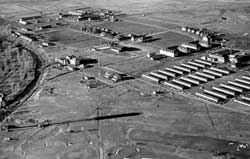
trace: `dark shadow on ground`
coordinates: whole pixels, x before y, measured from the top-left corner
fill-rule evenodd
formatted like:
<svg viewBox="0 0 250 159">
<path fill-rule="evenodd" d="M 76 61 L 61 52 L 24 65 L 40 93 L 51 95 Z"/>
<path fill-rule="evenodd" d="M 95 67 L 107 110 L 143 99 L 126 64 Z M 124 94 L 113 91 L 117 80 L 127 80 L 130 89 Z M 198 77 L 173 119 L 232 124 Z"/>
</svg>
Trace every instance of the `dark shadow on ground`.
<svg viewBox="0 0 250 159">
<path fill-rule="evenodd" d="M 74 120 L 70 120 L 54 122 L 49 123 L 47 126 L 53 125 L 68 124 L 78 122 L 95 121 L 101 120 L 105 120 L 119 118 L 128 117 L 137 116 L 143 114 L 140 112 L 134 112 L 130 113 L 127 113 L 111 115 L 102 116 L 90 118 L 86 118 Z M 5 125 L 5 128 L 1 128 L 9 131 L 11 131 L 21 129 L 36 127 L 38 127 L 39 124 L 34 124 L 30 125 L 23 126 L 9 125 Z"/>
<path fill-rule="evenodd" d="M 71 123 L 84 121 L 88 121 L 101 120 L 113 119 L 117 118 L 128 117 L 133 116 L 137 116 L 143 114 L 140 112 L 131 112 L 133 113 L 128 113 L 120 114 L 110 115 L 97 117 L 91 118 L 87 118 L 75 120 L 71 120 L 60 122 L 56 122 L 51 124 L 62 124 Z"/>
<path fill-rule="evenodd" d="M 148 43 L 156 41 L 161 40 L 161 38 L 155 38 L 153 39 L 142 43 Z"/>
<path fill-rule="evenodd" d="M 139 48 L 131 47 L 124 47 L 124 51 L 139 51 L 140 49 Z"/>
</svg>

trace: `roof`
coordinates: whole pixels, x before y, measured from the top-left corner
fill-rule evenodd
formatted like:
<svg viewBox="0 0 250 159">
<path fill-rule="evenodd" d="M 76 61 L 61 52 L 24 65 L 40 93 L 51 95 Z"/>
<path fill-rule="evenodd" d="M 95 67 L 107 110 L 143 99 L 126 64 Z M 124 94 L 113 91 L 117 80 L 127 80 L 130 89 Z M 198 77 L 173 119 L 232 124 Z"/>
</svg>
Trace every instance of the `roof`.
<svg viewBox="0 0 250 159">
<path fill-rule="evenodd" d="M 119 50 L 121 50 L 125 47 L 118 45 L 116 46 L 112 46 L 112 49 Z"/>
<path fill-rule="evenodd" d="M 31 16 L 24 16 L 20 18 L 23 20 L 28 20 L 36 18 L 41 18 L 41 16 L 39 15 L 33 15 Z"/>
<path fill-rule="evenodd" d="M 67 58 L 72 59 L 77 57 L 74 55 L 70 55 L 65 58 Z"/>
<path fill-rule="evenodd" d="M 23 35 L 20 36 L 20 37 L 26 40 L 30 41 L 34 40 L 33 39 L 27 36 Z"/>
<path fill-rule="evenodd" d="M 215 53 L 213 54 L 210 53 L 209 56 L 211 58 L 217 58 L 224 59 L 224 56 L 220 54 Z"/>
<path fill-rule="evenodd" d="M 183 43 L 182 46 L 185 45 L 195 47 L 197 47 L 197 43 Z"/>
<path fill-rule="evenodd" d="M 175 49 L 171 49 L 168 48 L 164 49 L 160 49 L 160 50 L 173 53 L 176 53 L 177 50 Z"/>
<path fill-rule="evenodd" d="M 144 39 L 142 40 L 148 39 L 152 39 L 154 37 L 150 36 L 141 36 L 143 37 L 139 37 L 139 39 Z"/>
</svg>

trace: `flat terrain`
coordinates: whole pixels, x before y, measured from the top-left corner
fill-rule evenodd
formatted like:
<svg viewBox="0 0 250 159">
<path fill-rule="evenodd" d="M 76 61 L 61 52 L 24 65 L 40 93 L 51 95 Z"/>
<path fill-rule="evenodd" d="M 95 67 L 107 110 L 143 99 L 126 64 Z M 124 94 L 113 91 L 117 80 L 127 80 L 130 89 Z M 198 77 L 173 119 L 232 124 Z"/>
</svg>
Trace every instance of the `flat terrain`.
<svg viewBox="0 0 250 159">
<path fill-rule="evenodd" d="M 162 34 L 156 35 L 154 37 L 156 40 L 152 42 L 146 43 L 144 44 L 147 45 L 158 48 L 165 48 L 173 46 L 177 46 L 178 45 L 186 42 L 190 42 L 193 41 L 193 38 L 189 37 L 189 36 L 174 32 L 170 31 Z"/>
<path fill-rule="evenodd" d="M 123 18 L 122 19 L 126 21 L 135 22 L 139 24 L 143 24 L 150 25 L 158 27 L 161 27 L 167 29 L 175 29 L 179 27 L 179 25 L 171 22 L 159 20 L 152 18 L 148 18 L 150 17 L 143 15 L 145 16 L 132 15 L 131 16 L 127 16 Z"/>
<path fill-rule="evenodd" d="M 120 32 L 126 35 L 131 34 L 146 34 L 155 33 L 163 31 L 161 28 L 157 28 L 152 26 L 148 26 L 146 27 L 142 25 L 144 24 L 140 24 L 128 22 L 124 21 L 126 22 L 107 23 L 103 24 L 98 27 L 101 27 L 111 29 L 111 30 L 116 32 Z"/>
<path fill-rule="evenodd" d="M 45 37 L 46 35 L 48 39 L 52 41 L 58 42 L 62 44 L 74 47 L 83 48 L 89 47 L 97 45 L 100 45 L 104 43 L 102 40 L 93 36 L 90 36 L 79 31 L 77 31 L 70 29 L 64 29 L 62 30 L 53 32 L 45 33 Z"/>
<path fill-rule="evenodd" d="M 70 8 L 88 7 L 103 8 L 121 11 L 129 15 L 121 17 L 122 21 L 111 23 L 105 22 L 100 25 L 125 34 L 134 33 L 148 33 L 159 39 L 154 41 L 145 43 L 133 43 L 129 41 L 122 42 L 125 46 L 138 48 L 138 50 L 128 51 L 124 55 L 115 54 L 109 50 L 101 51 L 94 51 L 89 49 L 90 47 L 103 44 L 108 40 L 97 35 L 86 34 L 66 26 L 56 31 L 50 30 L 42 35 L 55 42 L 55 46 L 40 48 L 52 64 L 45 67 L 45 72 L 36 90 L 6 121 L 10 127 L 9 131 L 0 130 L 0 158 L 23 159 L 66 159 L 70 158 L 75 159 L 79 158 L 90 159 L 96 158 L 103 159 L 122 159 L 126 158 L 137 159 L 145 158 L 172 159 L 249 159 L 250 121 L 249 108 L 230 101 L 223 106 L 204 101 L 189 95 L 195 91 L 225 82 L 247 72 L 247 67 L 243 72 L 238 72 L 232 75 L 218 79 L 202 86 L 198 86 L 184 92 L 176 91 L 142 79 L 141 74 L 175 65 L 206 54 L 208 53 L 205 51 L 186 56 L 175 58 L 165 58 L 159 61 L 153 61 L 146 57 L 149 52 L 156 52 L 160 48 L 176 45 L 193 40 L 193 36 L 179 32 L 180 26 L 187 25 L 197 27 L 205 27 L 217 31 L 221 31 L 231 37 L 244 37 L 248 42 L 249 22 L 249 9 L 250 3 L 246 0 L 202 0 L 198 1 L 146 0 L 132 0 L 124 1 L 120 0 L 52 1 L 8 1 L 0 0 L 0 13 L 2 17 L 11 20 L 15 20 L 24 15 L 41 14 L 33 10 L 43 11 L 49 16 L 55 16 L 59 10 L 70 10 Z M 82 70 L 70 71 L 65 68 L 59 69 L 53 64 L 54 58 L 64 57 L 68 55 L 73 55 L 97 59 L 100 63 Z M 127 73 L 135 78 L 115 83 L 103 77 L 106 71 L 120 73 Z M 47 127 L 37 127 L 38 123 L 47 119 L 52 123 Z M 2 80 L 11 73 L 4 69 Z M 13 66 L 14 72 L 19 73 L 20 68 Z M 83 80 L 82 76 L 91 76 L 90 80 Z M 163 92 L 158 95 L 153 95 L 154 91 Z M 10 66 L 16 64 L 11 62 Z"/>
</svg>

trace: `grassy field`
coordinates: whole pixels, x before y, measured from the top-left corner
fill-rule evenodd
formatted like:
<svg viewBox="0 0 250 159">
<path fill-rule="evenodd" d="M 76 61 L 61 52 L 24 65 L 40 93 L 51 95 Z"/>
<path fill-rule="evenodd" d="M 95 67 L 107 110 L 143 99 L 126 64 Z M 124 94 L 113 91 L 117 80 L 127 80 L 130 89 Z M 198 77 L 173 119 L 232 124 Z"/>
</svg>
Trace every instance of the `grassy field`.
<svg viewBox="0 0 250 159">
<path fill-rule="evenodd" d="M 146 57 L 137 57 L 137 58 L 126 61 L 121 62 L 109 65 L 111 68 L 119 70 L 119 71 L 135 75 L 136 76 L 140 75 L 140 74 L 146 70 L 150 70 L 150 68 L 155 66 L 155 65 L 159 64 L 159 62 L 153 61 Z"/>
<path fill-rule="evenodd" d="M 70 46 L 80 48 L 90 47 L 96 45 L 100 45 L 104 43 L 104 41 L 99 39 L 99 38 L 85 34 L 79 31 L 77 31 L 70 29 L 64 29 L 64 30 L 47 33 L 44 35 L 51 41 L 59 42 L 59 43 Z"/>
<path fill-rule="evenodd" d="M 145 16 L 147 17 L 140 15 L 137 15 L 133 16 L 128 16 L 123 18 L 121 18 L 125 20 L 132 21 L 142 23 L 144 23 L 150 25 L 162 27 L 168 29 L 175 29 L 180 27 L 179 25 L 163 20 L 159 20 L 152 18 Z"/>
<path fill-rule="evenodd" d="M 151 42 L 143 43 L 143 44 L 158 48 L 166 48 L 172 46 L 176 46 L 182 43 L 189 42 L 193 41 L 194 40 L 190 37 L 189 36 L 174 32 L 171 31 L 163 34 L 161 34 L 154 36 L 156 39 L 155 41 Z"/>
<path fill-rule="evenodd" d="M 129 34 L 147 34 L 159 32 L 163 31 L 163 29 L 161 29 L 151 26 L 147 26 L 140 24 L 133 23 L 120 21 L 122 22 L 109 23 L 105 23 L 101 25 L 98 26 L 111 29 L 113 31 L 120 32 L 126 35 Z"/>
</svg>

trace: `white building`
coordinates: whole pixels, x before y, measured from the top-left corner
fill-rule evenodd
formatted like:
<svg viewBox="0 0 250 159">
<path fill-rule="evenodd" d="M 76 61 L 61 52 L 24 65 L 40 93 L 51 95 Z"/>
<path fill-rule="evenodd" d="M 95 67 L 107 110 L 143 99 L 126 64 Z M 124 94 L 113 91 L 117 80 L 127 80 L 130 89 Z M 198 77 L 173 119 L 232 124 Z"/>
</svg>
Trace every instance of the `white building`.
<svg viewBox="0 0 250 159">
<path fill-rule="evenodd" d="M 177 57 L 179 55 L 177 50 L 173 49 L 175 50 L 167 49 L 160 49 L 159 52 L 160 54 L 171 57 Z"/>
<path fill-rule="evenodd" d="M 191 53 L 191 49 L 186 47 L 184 47 L 181 45 L 176 48 L 180 51 L 180 52 L 188 54 Z"/>
<path fill-rule="evenodd" d="M 68 14 L 75 16 L 80 16 L 84 13 L 82 13 L 78 11 L 69 11 Z"/>
<path fill-rule="evenodd" d="M 21 35 L 20 37 L 25 40 L 29 42 L 30 42 L 34 41 L 30 38 L 24 35 Z"/>
<path fill-rule="evenodd" d="M 187 31 L 187 27 L 182 27 L 181 30 L 182 31 L 186 32 Z"/>
<path fill-rule="evenodd" d="M 56 57 L 55 62 L 61 63 L 59 64 L 66 65 L 67 63 L 67 59 L 63 57 L 64 58 L 57 58 Z"/>
<path fill-rule="evenodd" d="M 66 56 L 66 58 L 69 62 L 69 64 L 76 66 L 77 64 L 77 58 L 73 55 L 69 56 Z"/>
<path fill-rule="evenodd" d="M 207 41 L 199 41 L 199 45 L 206 48 L 210 48 L 212 45 Z"/>
<path fill-rule="evenodd" d="M 194 33 L 197 35 L 200 35 L 200 30 L 198 30 Z"/>
<path fill-rule="evenodd" d="M 212 40 L 207 36 L 203 36 L 202 39 L 202 41 L 206 42 L 210 42 Z"/>
<path fill-rule="evenodd" d="M 23 20 L 21 17 L 18 22 L 21 24 L 26 25 L 28 24 L 27 21 Z"/>
<path fill-rule="evenodd" d="M 225 57 L 224 56 L 220 54 L 215 54 L 217 53 L 213 54 L 210 53 L 208 56 L 211 58 L 215 59 L 217 61 L 215 62 L 221 63 L 225 63 L 226 61 Z"/>
<path fill-rule="evenodd" d="M 200 46 L 196 44 L 187 43 L 183 43 L 182 45 L 181 43 L 181 46 L 192 49 L 192 50 L 199 51 L 200 50 Z"/>
</svg>

